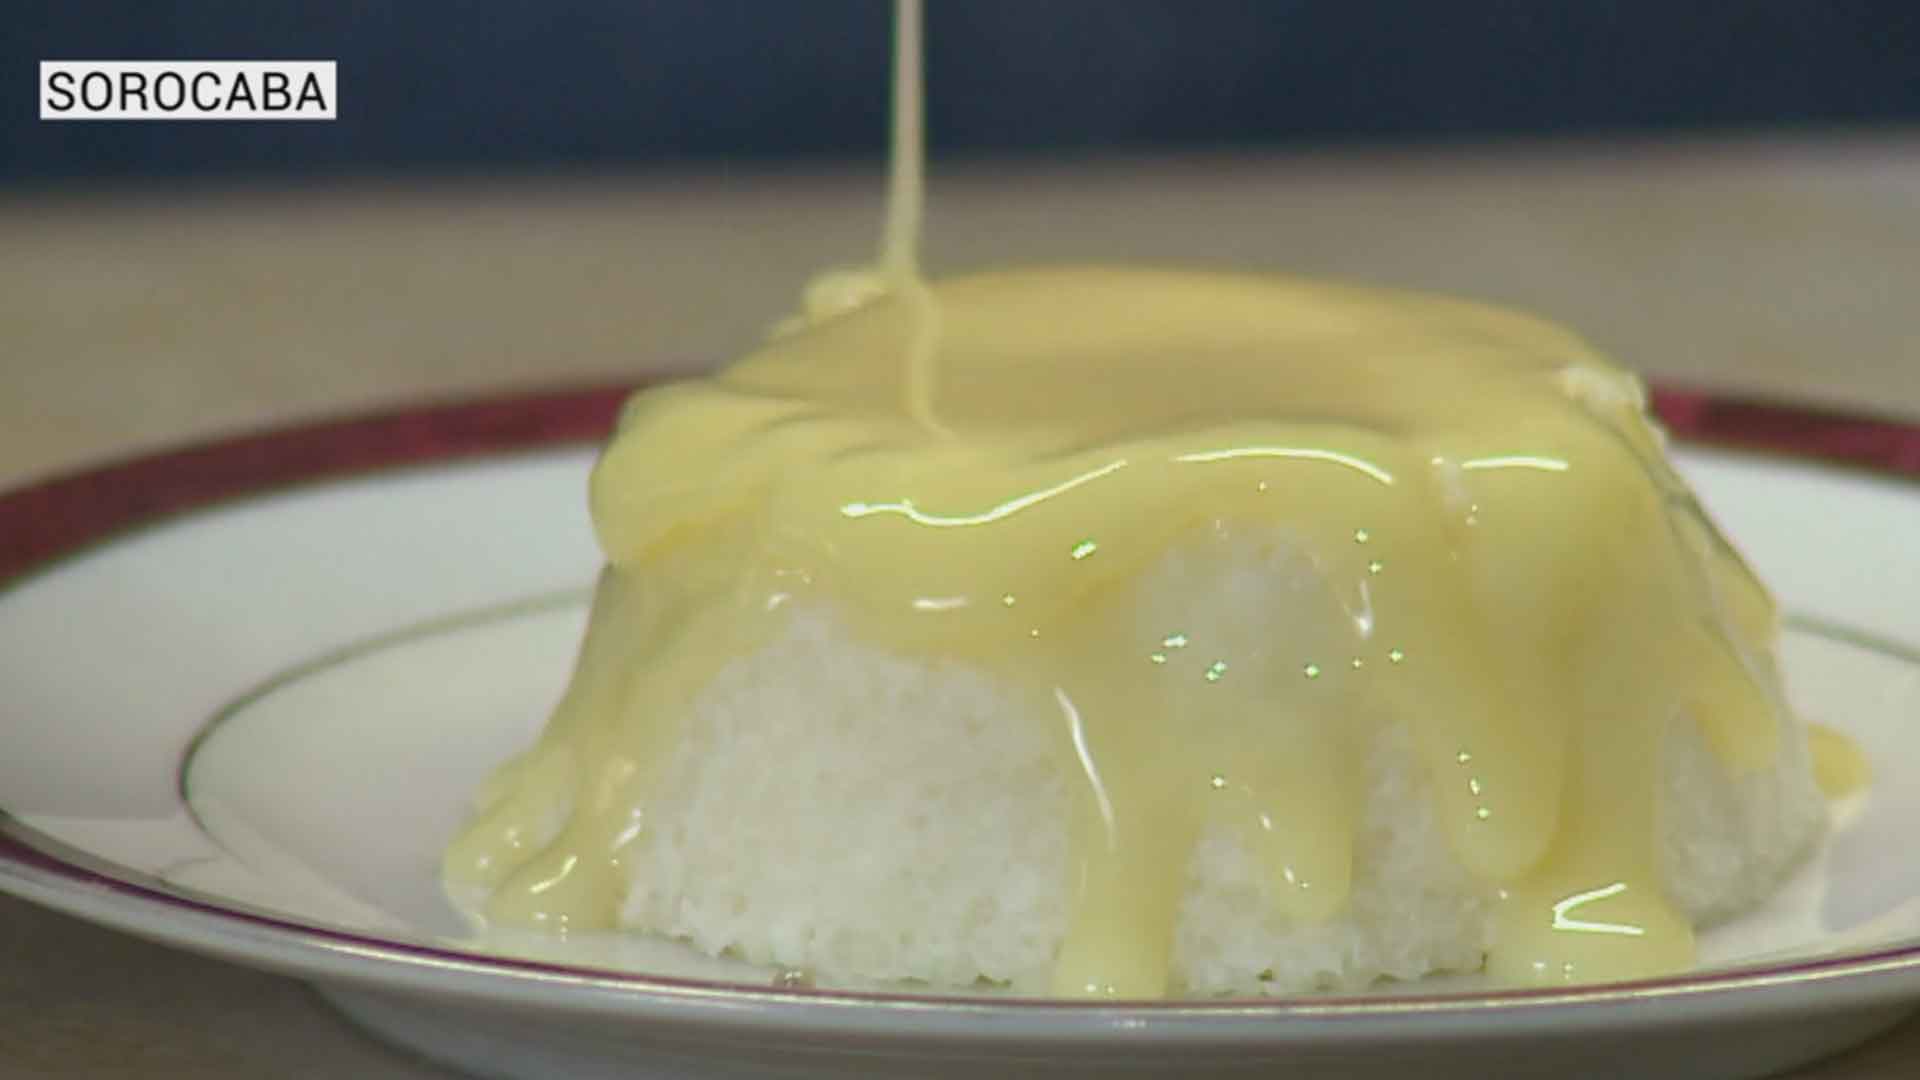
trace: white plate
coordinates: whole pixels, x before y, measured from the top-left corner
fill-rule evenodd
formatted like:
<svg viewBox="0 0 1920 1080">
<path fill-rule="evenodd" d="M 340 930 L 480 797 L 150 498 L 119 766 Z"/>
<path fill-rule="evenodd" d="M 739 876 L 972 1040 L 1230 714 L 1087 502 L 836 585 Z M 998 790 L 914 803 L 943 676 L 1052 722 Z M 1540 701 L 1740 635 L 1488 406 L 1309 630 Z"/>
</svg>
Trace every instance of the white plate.
<svg viewBox="0 0 1920 1080">
<path fill-rule="evenodd" d="M 0 760 L 0 889 L 130 932 L 309 979 L 358 1022 L 447 1062 L 494 1076 L 947 1074 L 1066 1069 L 1226 1074 L 1323 1065 L 1347 1074 L 1750 1076 L 1841 1048 L 1920 1005 L 1920 857 L 1907 841 L 1920 801 L 1920 653 L 1920 563 L 1905 546 L 1920 530 L 1920 489 L 1896 479 L 1790 460 L 1687 449 L 1681 465 L 1798 619 L 1784 646 L 1794 696 L 1805 712 L 1858 738 L 1878 771 L 1872 794 L 1849 807 L 1827 847 L 1764 909 L 1702 936 L 1702 969 L 1677 978 L 1561 991 L 1493 991 L 1455 981 L 1357 997 L 1112 1005 L 774 989 L 764 973 L 626 940 L 469 942 L 435 882 L 436 858 L 484 771 L 536 732 L 565 677 L 597 558 L 583 506 L 586 448 L 536 448 L 604 422 L 606 391 L 523 402 L 488 415 L 572 415 L 573 422 L 474 429 L 475 409 L 442 409 L 256 439 L 76 478 L 0 500 L 0 565 L 31 570 L 0 597 L 0 674 L 7 728 Z M 366 474 L 363 467 L 508 445 L 520 452 Z M 127 524 L 262 486 L 282 488 L 126 532 Z M 325 472 L 350 473 L 325 485 L 284 486 Z"/>
</svg>

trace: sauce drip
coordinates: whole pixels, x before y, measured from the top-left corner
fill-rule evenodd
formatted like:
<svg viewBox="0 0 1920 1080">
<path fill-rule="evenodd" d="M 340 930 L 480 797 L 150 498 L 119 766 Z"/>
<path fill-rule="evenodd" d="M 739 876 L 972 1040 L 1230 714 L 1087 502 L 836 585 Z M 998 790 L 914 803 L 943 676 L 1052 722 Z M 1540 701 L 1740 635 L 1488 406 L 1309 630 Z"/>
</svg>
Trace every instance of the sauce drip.
<svg viewBox="0 0 1920 1080">
<path fill-rule="evenodd" d="M 1669 724 L 1693 722 L 1733 773 L 1769 767 L 1781 732 L 1773 604 L 1666 465 L 1638 382 L 1553 325 L 1467 302 L 1286 278 L 1097 267 L 1012 271 L 926 283 L 918 269 L 921 186 L 919 3 L 898 4 L 890 199 L 878 267 L 824 275 L 769 345 L 717 375 L 647 391 L 631 400 L 591 482 L 593 520 L 608 559 L 574 681 L 537 745 L 501 770 L 445 859 L 448 880 L 489 892 L 489 919 L 561 930 L 615 925 L 627 882 L 622 853 L 645 836 L 649 801 L 691 701 L 723 665 L 769 639 L 794 609 L 827 605 L 854 635 L 909 655 L 970 663 L 1022 688 L 1032 707 L 1004 721 L 1046 723 L 1061 762 L 1078 776 L 1072 836 L 1074 911 L 1052 984 L 1063 995 L 1155 997 L 1171 990 L 1171 941 L 1189 849 L 1205 824 L 1230 822 L 1273 877 L 1285 916 L 1309 924 L 1341 912 L 1349 889 L 1366 733 L 1388 723 L 1408 726 L 1453 853 L 1501 902 L 1489 970 L 1506 981 L 1553 982 L 1644 975 L 1691 962 L 1691 929 L 1660 893 L 1654 820 L 1660 751 Z M 1222 596 L 1142 593 L 1172 553 L 1226 536 L 1264 543 L 1271 571 L 1300 581 L 1295 607 L 1252 621 L 1221 616 Z"/>
<path fill-rule="evenodd" d="M 1861 748 L 1845 735 L 1824 725 L 1812 724 L 1807 727 L 1814 777 L 1823 794 L 1832 799 L 1839 799 L 1864 790 L 1870 783 L 1872 776 L 1871 766 Z"/>
</svg>

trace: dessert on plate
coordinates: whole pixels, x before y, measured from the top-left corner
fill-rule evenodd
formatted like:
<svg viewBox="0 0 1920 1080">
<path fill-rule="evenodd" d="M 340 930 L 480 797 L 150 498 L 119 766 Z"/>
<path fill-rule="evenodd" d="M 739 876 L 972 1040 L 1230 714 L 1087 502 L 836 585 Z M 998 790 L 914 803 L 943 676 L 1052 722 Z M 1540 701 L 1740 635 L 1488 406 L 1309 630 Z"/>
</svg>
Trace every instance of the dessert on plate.
<svg viewBox="0 0 1920 1080">
<path fill-rule="evenodd" d="M 1017 992 L 1102 997 L 1282 993 L 1481 968 L 1505 982 L 1593 981 L 1662 972 L 1690 964 L 1694 930 L 1763 899 L 1825 828 L 1805 727 L 1781 697 L 1774 604 L 1666 461 L 1639 382 L 1558 326 L 1467 301 L 1285 277 L 1095 266 L 1016 270 L 816 292 L 814 309 L 730 368 L 636 394 L 592 476 L 592 514 L 607 561 L 572 685 L 539 740 L 495 775 L 444 861 L 448 887 L 492 923 L 652 934 L 839 984 L 1006 985 Z"/>
</svg>

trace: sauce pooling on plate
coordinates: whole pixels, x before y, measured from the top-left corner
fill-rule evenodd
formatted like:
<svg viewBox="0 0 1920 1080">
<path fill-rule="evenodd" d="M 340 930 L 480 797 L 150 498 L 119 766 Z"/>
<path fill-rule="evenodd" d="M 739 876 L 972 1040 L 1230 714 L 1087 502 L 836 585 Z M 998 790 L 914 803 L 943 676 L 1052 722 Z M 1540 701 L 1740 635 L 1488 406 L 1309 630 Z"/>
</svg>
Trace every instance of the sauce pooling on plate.
<svg viewBox="0 0 1920 1080">
<path fill-rule="evenodd" d="M 1453 853 L 1501 902 L 1491 970 L 1509 980 L 1610 978 L 1673 969 L 1691 961 L 1691 929 L 1661 896 L 1654 819 L 1662 737 L 1681 713 L 1734 773 L 1767 768 L 1778 748 L 1773 605 L 1665 463 L 1636 381 L 1551 324 L 1465 302 L 1285 278 L 1093 267 L 992 273 L 941 281 L 923 299 L 887 292 L 804 324 L 720 374 L 637 395 L 592 478 L 593 517 L 608 560 L 575 683 L 539 744 L 494 783 L 495 799 L 448 856 L 451 875 L 492 889 L 490 917 L 511 923 L 611 927 L 626 887 L 620 852 L 645 831 L 648 796 L 692 698 L 723 665 L 765 641 L 792 609 L 826 603 L 861 637 L 902 652 L 975 664 L 1023 687 L 1079 778 L 1072 834 L 1076 906 L 1053 984 L 1061 994 L 1160 995 L 1188 852 L 1203 824 L 1228 819 L 1247 831 L 1291 918 L 1311 923 L 1341 912 L 1350 879 L 1365 721 L 1408 724 Z M 1316 580 L 1261 638 L 1206 633 L 1213 597 L 1144 623 L 1134 585 L 1181 540 L 1212 531 L 1278 536 L 1276 568 Z M 915 415 L 907 367 L 929 301 L 939 312 L 927 416 Z M 556 836 L 543 816 L 570 806 Z"/>
<path fill-rule="evenodd" d="M 1338 915 L 1348 900 L 1367 734 L 1387 722 L 1407 725 L 1453 855 L 1499 900 L 1489 970 L 1505 982 L 1587 981 L 1671 971 L 1692 961 L 1692 928 L 1661 894 L 1656 823 L 1661 746 L 1671 723 L 1692 723 L 1733 775 L 1769 768 L 1781 737 L 1773 604 L 1667 465 L 1637 381 L 1552 324 L 1467 302 L 1297 279 L 1098 266 L 988 273 L 928 284 L 917 273 L 920 137 L 917 3 L 901 3 L 895 75 L 894 173 L 884 248 L 877 271 L 825 275 L 771 344 L 717 375 L 645 392 L 630 402 L 591 482 L 594 523 L 608 558 L 574 682 L 537 745 L 498 773 L 445 860 L 449 881 L 486 891 L 490 920 L 558 929 L 614 927 L 628 884 L 622 854 L 645 840 L 650 803 L 692 700 L 723 666 L 769 640 L 795 609 L 830 606 L 856 636 L 908 655 L 970 664 L 1024 690 L 1031 706 L 1007 722 L 1042 722 L 1076 780 L 1071 840 L 1073 911 L 1052 980 L 1061 995 L 1151 997 L 1168 992 L 1173 930 L 1190 850 L 1203 828 L 1223 822 L 1242 831 L 1291 920 L 1308 925 Z M 1301 582 L 1290 610 L 1222 620 L 1218 595 L 1142 599 L 1139 585 L 1196 536 L 1263 537 L 1273 573 Z M 1836 785 L 1850 782 L 1841 741 L 1816 740 Z"/>
</svg>

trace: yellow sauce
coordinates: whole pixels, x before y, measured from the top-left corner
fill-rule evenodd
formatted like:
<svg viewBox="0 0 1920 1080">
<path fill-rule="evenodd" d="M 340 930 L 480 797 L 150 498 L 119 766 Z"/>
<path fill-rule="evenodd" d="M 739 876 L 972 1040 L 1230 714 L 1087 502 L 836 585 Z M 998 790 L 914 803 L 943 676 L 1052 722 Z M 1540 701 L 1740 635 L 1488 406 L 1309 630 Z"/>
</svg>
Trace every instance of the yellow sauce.
<svg viewBox="0 0 1920 1080">
<path fill-rule="evenodd" d="M 1865 789 L 1871 781 L 1872 773 L 1870 764 L 1860 747 L 1842 733 L 1820 724 L 1810 724 L 1807 729 L 1814 777 L 1822 792 L 1831 799 L 1842 798 Z"/>
<path fill-rule="evenodd" d="M 1554 325 L 1467 302 L 1286 278 L 1103 267 L 1011 271 L 926 283 L 917 272 L 919 169 L 917 4 L 901 6 L 893 194 L 879 272 L 830 275 L 809 289 L 807 311 L 763 349 L 715 376 L 651 390 L 633 398 L 592 479 L 592 515 L 608 560 L 572 687 L 537 745 L 498 774 L 444 864 L 450 882 L 488 891 L 491 920 L 559 929 L 613 926 L 628 885 L 621 854 L 643 840 L 650 801 L 691 700 L 723 665 L 769 639 L 795 608 L 830 605 L 851 634 L 908 655 L 968 663 L 1023 689 L 1078 782 L 1072 835 L 1073 916 L 1052 980 L 1061 995 L 1157 996 L 1169 990 L 1172 929 L 1195 836 L 1213 821 L 1237 826 L 1277 883 L 1285 916 L 1309 924 L 1342 912 L 1351 876 L 1363 733 L 1383 721 L 1408 725 L 1453 853 L 1501 902 L 1488 969 L 1504 981 L 1553 982 L 1651 974 L 1691 962 L 1691 928 L 1660 893 L 1655 820 L 1660 749 L 1669 723 L 1693 721 L 1733 773 L 1770 767 L 1779 738 L 1774 606 L 1666 465 L 1638 383 Z M 1221 532 L 1272 540 L 1277 562 L 1315 582 L 1255 634 L 1223 629 L 1202 599 L 1142 618 L 1137 586 L 1172 549 Z"/>
<path fill-rule="evenodd" d="M 1057 965 L 1060 993 L 1162 994 L 1187 851 L 1202 823 L 1226 817 L 1248 830 L 1295 919 L 1315 922 L 1341 911 L 1351 870 L 1362 716 L 1409 724 L 1455 855 L 1493 891 L 1506 890 L 1490 969 L 1506 979 L 1602 978 L 1671 969 L 1691 960 L 1690 928 L 1660 895 L 1654 818 L 1661 738 L 1682 709 L 1736 773 L 1770 765 L 1778 737 L 1773 606 L 1664 463 L 1637 382 L 1552 325 L 1466 302 L 1282 278 L 1093 267 L 994 273 L 943 281 L 930 290 L 941 316 L 931 430 L 910 414 L 901 361 L 918 331 L 913 302 L 892 293 L 783 336 L 722 374 L 637 395 L 592 478 L 592 513 L 609 562 L 575 684 L 539 744 L 493 787 L 497 798 L 448 856 L 451 876 L 490 888 L 495 920 L 572 927 L 612 925 L 626 886 L 619 853 L 644 830 L 648 794 L 691 698 L 723 664 L 767 639 L 793 607 L 831 604 L 858 636 L 908 654 L 963 660 L 1025 687 L 1082 781 L 1074 837 L 1076 913 Z M 1209 640 L 1201 607 L 1141 626 L 1133 586 L 1173 546 L 1217 528 L 1284 537 L 1322 580 L 1261 639 Z M 572 807 L 558 838 L 536 848 L 546 817 Z"/>
</svg>

